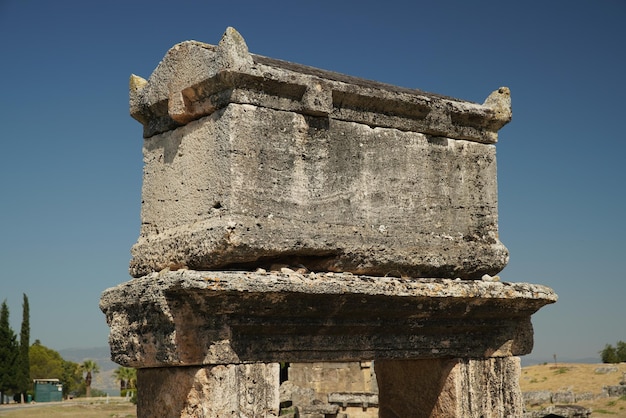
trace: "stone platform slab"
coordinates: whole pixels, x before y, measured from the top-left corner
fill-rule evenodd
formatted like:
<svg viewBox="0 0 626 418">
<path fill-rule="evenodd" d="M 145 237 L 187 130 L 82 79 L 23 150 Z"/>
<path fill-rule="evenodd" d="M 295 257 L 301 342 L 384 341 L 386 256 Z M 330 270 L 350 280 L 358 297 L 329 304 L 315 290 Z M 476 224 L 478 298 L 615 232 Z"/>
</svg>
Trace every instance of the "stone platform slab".
<svg viewBox="0 0 626 418">
<path fill-rule="evenodd" d="M 100 305 L 111 328 L 109 339 L 113 361 L 123 365 L 137 368 L 258 362 L 358 361 L 372 359 L 413 359 L 446 357 L 481 358 L 523 355 L 531 351 L 533 342 L 530 316 L 542 306 L 556 301 L 556 294 L 547 287 L 533 284 L 441 279 L 408 279 L 331 273 L 225 272 L 180 270 L 155 273 L 105 290 Z"/>
</svg>

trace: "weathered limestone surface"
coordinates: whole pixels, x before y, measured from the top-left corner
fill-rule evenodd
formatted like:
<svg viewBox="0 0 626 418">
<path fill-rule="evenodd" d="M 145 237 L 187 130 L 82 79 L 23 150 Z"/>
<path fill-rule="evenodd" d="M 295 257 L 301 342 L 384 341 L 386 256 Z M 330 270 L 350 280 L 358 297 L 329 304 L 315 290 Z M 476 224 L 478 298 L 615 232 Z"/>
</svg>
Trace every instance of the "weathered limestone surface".
<svg viewBox="0 0 626 418">
<path fill-rule="evenodd" d="M 603 392 L 610 396 L 618 397 L 626 395 L 626 385 L 620 385 L 615 385 L 607 386 L 603 387 Z"/>
<path fill-rule="evenodd" d="M 543 404 L 548 404 L 552 402 L 552 392 L 545 390 L 537 391 L 524 392 L 522 393 L 523 399 L 525 404 L 527 404 L 531 406 L 535 406 Z"/>
<path fill-rule="evenodd" d="M 563 418 L 587 418 L 593 415 L 591 410 L 578 405 L 552 405 L 539 411 L 531 411 L 523 413 L 523 418 L 548 418 L 552 417 Z"/>
<path fill-rule="evenodd" d="M 339 410 L 339 406 L 330 403 L 325 399 L 318 398 L 314 389 L 305 387 L 301 387 L 295 384 L 290 381 L 286 381 L 280 386 L 281 416 L 297 417 L 302 418 L 314 418 L 330 416 L 337 417 Z"/>
<path fill-rule="evenodd" d="M 328 394 L 333 393 L 377 393 L 377 385 L 373 371 L 373 365 L 371 361 L 366 361 L 362 362 L 324 362 L 302 363 L 290 363 L 288 371 L 288 378 L 291 383 L 297 386 L 310 388 L 314 390 L 319 400 L 324 402 L 329 401 Z"/>
<path fill-rule="evenodd" d="M 281 414 L 298 409 L 301 418 L 305 417 L 304 411 L 313 412 L 313 407 L 319 410 L 334 410 L 334 414 L 344 414 L 350 418 L 378 418 L 378 390 L 373 369 L 373 362 L 369 361 L 362 362 L 330 362 L 288 363 L 288 380 L 282 383 L 280 387 L 281 401 Z"/>
<path fill-rule="evenodd" d="M 113 359 L 120 364 L 133 367 L 156 367 L 182 365 L 222 364 L 259 361 L 268 362 L 353 361 L 381 359 L 448 357 L 494 357 L 528 354 L 532 347 L 532 328 L 529 317 L 541 307 L 556 300 L 555 292 L 543 286 L 530 284 L 440 279 L 407 279 L 332 273 L 312 273 L 224 272 L 180 270 L 157 273 L 119 285 L 104 292 L 100 305 L 111 328 L 109 340 Z"/>
<path fill-rule="evenodd" d="M 377 413 L 378 401 L 378 388 L 376 388 L 376 392 L 364 392 L 360 393 L 352 392 L 333 392 L 328 394 L 328 401 L 335 404 L 342 405 L 345 407 L 352 406 L 357 406 L 364 409 L 371 407 L 376 407 L 376 411 Z M 376 418 L 378 415 L 376 412 Z"/>
<path fill-rule="evenodd" d="M 209 417 L 255 417 L 264 418 L 277 417 L 279 413 L 279 364 L 248 364 L 177 368 L 143 368 L 138 370 L 138 418 L 160 417 L 202 418 Z"/>
<path fill-rule="evenodd" d="M 413 360 L 382 360 L 374 362 L 379 386 L 379 417 L 384 418 L 418 417 L 439 418 L 459 417 L 472 418 L 521 417 L 523 413 L 523 401 L 519 387 L 520 362 L 517 357 L 482 359 L 435 359 Z"/>
<path fill-rule="evenodd" d="M 131 79 L 131 114 L 145 126 L 144 155 L 145 160 L 141 234 L 132 251 L 131 274 L 137 277 L 172 266 L 200 270 L 248 269 L 288 260 L 314 271 L 348 271 L 356 274 L 477 279 L 484 274 L 496 275 L 508 262 L 508 252 L 498 239 L 495 143 L 498 129 L 511 119 L 509 89 L 498 89 L 481 105 L 368 81 L 249 54 L 240 35 L 229 29 L 217 47 L 190 41 L 173 47 L 148 80 Z"/>
<path fill-rule="evenodd" d="M 217 46 L 194 41 L 184 42 L 172 47 L 147 81 L 134 75 L 130 79 L 130 114 L 144 126 L 144 138 L 168 131 L 212 113 L 232 103 L 251 104 L 257 106 L 378 126 L 487 143 L 496 143 L 498 130 L 511 120 L 510 92 L 504 87 L 491 94 L 482 105 L 426 92 L 394 86 L 249 53 L 245 40 L 232 28 L 228 28 Z"/>
</svg>

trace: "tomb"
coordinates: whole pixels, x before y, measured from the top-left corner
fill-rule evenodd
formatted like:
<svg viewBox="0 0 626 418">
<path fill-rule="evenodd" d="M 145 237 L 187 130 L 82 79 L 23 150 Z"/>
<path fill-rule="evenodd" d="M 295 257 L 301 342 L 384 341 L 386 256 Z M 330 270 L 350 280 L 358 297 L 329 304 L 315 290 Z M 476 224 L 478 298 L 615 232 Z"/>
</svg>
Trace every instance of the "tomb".
<svg viewBox="0 0 626 418">
<path fill-rule="evenodd" d="M 130 114 L 144 126 L 144 165 L 140 236 L 131 251 L 130 275 L 134 278 L 104 292 L 100 304 L 111 330 L 109 339 L 113 361 L 138 370 L 138 417 L 277 417 L 280 412 L 280 363 L 373 363 L 378 392 L 379 417 L 521 417 L 523 408 L 519 384 L 519 356 L 530 352 L 534 341 L 530 315 L 558 298 L 550 288 L 536 284 L 503 282 L 497 275 L 508 262 L 508 252 L 498 237 L 496 145 L 499 129 L 511 119 L 510 91 L 504 86 L 494 91 L 480 104 L 352 77 L 250 53 L 241 35 L 229 27 L 217 46 L 190 41 L 172 47 L 148 79 L 130 76 Z M 330 392 L 326 397 L 338 403 L 370 398 Z"/>
</svg>

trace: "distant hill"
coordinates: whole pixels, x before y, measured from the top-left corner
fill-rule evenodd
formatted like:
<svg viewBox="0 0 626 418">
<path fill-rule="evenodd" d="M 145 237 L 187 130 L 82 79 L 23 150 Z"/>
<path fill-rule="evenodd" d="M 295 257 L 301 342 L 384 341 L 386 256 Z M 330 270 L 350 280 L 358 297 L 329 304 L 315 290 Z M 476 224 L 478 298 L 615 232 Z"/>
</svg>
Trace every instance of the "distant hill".
<svg viewBox="0 0 626 418">
<path fill-rule="evenodd" d="M 102 372 L 115 369 L 120 366 L 111 360 L 110 350 L 108 346 L 103 347 L 81 348 L 71 348 L 59 350 L 59 354 L 66 360 L 75 362 L 80 364 L 85 360 L 90 359 L 97 362 Z"/>
<path fill-rule="evenodd" d="M 529 358 L 526 356 L 521 356 L 521 363 L 522 367 L 544 364 L 554 364 L 554 358 Z M 573 363 L 592 364 L 601 363 L 600 357 L 590 357 L 574 359 L 575 358 L 561 358 L 557 357 L 557 363 Z"/>
<path fill-rule="evenodd" d="M 115 396 L 119 395 L 119 385 L 113 376 L 113 371 L 120 366 L 110 359 L 110 350 L 108 346 L 103 347 L 81 348 L 72 348 L 57 350 L 64 360 L 71 361 L 80 364 L 85 360 L 90 359 L 95 361 L 100 366 L 100 372 L 94 376 L 93 387 Z"/>
</svg>

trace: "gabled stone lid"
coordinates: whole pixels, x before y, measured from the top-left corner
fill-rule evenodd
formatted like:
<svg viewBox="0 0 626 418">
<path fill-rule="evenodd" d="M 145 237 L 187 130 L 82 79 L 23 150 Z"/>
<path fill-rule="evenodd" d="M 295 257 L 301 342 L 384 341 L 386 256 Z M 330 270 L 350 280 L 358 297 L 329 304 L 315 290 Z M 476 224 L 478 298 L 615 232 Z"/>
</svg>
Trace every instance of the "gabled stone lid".
<svg viewBox="0 0 626 418">
<path fill-rule="evenodd" d="M 251 104 L 262 107 L 366 124 L 372 127 L 384 127 L 485 143 L 496 143 L 499 129 L 511 120 L 510 90 L 504 86 L 490 94 L 482 105 L 417 90 L 398 87 L 257 55 L 250 53 L 242 36 L 234 29 L 229 27 L 217 46 L 194 41 L 184 42 L 172 47 L 147 81 L 132 74 L 130 81 L 130 115 L 144 125 L 144 138 L 171 130 L 212 113 L 232 103 Z"/>
</svg>

